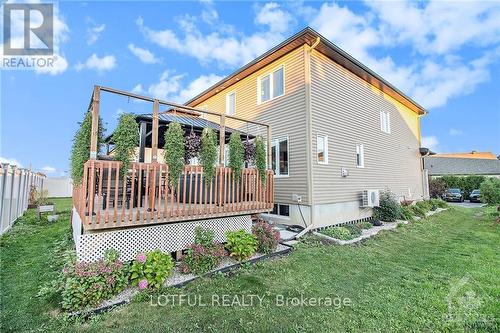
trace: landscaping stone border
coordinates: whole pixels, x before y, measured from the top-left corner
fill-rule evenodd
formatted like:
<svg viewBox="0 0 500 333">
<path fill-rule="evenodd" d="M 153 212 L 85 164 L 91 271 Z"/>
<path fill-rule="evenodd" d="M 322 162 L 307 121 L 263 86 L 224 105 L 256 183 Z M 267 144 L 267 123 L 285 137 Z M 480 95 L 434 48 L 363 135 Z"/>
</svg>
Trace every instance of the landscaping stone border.
<svg viewBox="0 0 500 333">
<path fill-rule="evenodd" d="M 387 222 L 381 221 L 383 222 L 383 226 L 374 226 L 369 229 L 363 229 L 361 236 L 350 240 L 340 240 L 326 235 L 316 231 L 311 232 L 315 235 L 319 237 L 339 245 L 345 245 L 354 244 L 359 242 L 363 240 L 374 236 L 383 230 L 391 230 L 396 228 L 400 224 L 408 224 L 410 221 L 400 220 L 396 220 L 396 222 Z M 449 208 L 437 208 L 436 210 L 427 212 L 426 217 L 439 213 L 448 209 Z M 420 220 L 420 217 L 412 217 L 416 220 Z"/>
<path fill-rule="evenodd" d="M 205 274 L 197 276 L 193 274 L 181 274 L 178 265 L 174 268 L 173 275 L 166 280 L 164 286 L 169 287 L 180 288 L 200 278 L 211 276 L 218 273 L 228 273 L 248 264 L 252 265 L 259 261 L 289 254 L 293 249 L 293 247 L 282 243 L 279 243 L 276 251 L 268 254 L 264 254 L 258 253 L 253 255 L 250 259 L 240 262 L 237 261 L 229 257 L 225 257 L 217 269 L 211 271 Z M 130 303 L 135 295 L 139 293 L 138 287 L 129 287 L 123 291 L 112 299 L 103 301 L 100 306 L 92 309 L 70 313 L 69 316 L 79 316 L 85 318 L 87 318 L 93 315 L 108 311 L 120 306 Z"/>
</svg>

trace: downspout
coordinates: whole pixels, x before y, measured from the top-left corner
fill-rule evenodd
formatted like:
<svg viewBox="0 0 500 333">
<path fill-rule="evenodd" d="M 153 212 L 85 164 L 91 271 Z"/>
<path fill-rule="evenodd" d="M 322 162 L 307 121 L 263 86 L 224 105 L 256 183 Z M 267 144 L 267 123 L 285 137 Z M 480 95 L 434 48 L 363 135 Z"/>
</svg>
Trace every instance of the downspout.
<svg viewBox="0 0 500 333">
<path fill-rule="evenodd" d="M 313 175 L 312 154 L 313 150 L 312 137 L 312 120 L 311 114 L 312 110 L 311 105 L 311 51 L 321 42 L 320 37 L 317 37 L 315 42 L 309 47 L 306 43 L 304 46 L 305 81 L 306 119 L 306 145 L 307 169 L 308 173 L 307 182 L 307 194 L 310 204 L 310 225 L 294 237 L 298 239 L 314 228 L 314 207 L 313 184 Z"/>
</svg>

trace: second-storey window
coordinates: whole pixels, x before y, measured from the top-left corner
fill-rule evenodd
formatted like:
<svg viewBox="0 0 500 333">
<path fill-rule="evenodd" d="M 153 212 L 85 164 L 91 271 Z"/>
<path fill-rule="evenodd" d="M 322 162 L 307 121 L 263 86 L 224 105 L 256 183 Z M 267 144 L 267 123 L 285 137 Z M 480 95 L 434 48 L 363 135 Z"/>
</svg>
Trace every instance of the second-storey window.
<svg viewBox="0 0 500 333">
<path fill-rule="evenodd" d="M 276 176 L 288 176 L 289 172 L 289 153 L 288 138 L 278 139 L 273 141 L 271 152 L 272 158 L 272 168 Z"/>
<path fill-rule="evenodd" d="M 236 111 L 235 108 L 236 97 L 236 93 L 234 91 L 229 93 L 226 96 L 226 114 L 230 115 L 234 115 Z"/>
<path fill-rule="evenodd" d="M 381 131 L 386 133 L 390 133 L 391 132 L 390 123 L 390 113 L 386 111 L 380 111 L 380 117 Z"/>
<path fill-rule="evenodd" d="M 323 164 L 327 164 L 328 162 L 328 136 L 321 135 L 317 135 L 317 159 L 318 163 Z"/>
<path fill-rule="evenodd" d="M 360 144 L 356 145 L 356 166 L 359 167 L 363 168 L 364 166 L 364 146 L 363 144 Z"/>
<path fill-rule="evenodd" d="M 283 66 L 282 66 L 272 72 L 262 76 L 259 80 L 258 83 L 259 98 L 258 102 L 261 103 L 282 95 L 284 94 L 284 70 Z"/>
</svg>

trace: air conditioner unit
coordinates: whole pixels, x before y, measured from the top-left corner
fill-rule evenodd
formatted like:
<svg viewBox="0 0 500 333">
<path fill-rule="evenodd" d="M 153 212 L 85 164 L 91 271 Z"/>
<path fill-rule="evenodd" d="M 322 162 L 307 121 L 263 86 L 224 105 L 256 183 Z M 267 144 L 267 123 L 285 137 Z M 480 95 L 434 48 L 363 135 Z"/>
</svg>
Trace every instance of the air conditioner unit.
<svg viewBox="0 0 500 333">
<path fill-rule="evenodd" d="M 380 197 L 379 194 L 379 190 L 375 189 L 371 189 L 373 190 L 363 190 L 362 193 L 362 207 L 375 207 L 379 206 Z"/>
</svg>

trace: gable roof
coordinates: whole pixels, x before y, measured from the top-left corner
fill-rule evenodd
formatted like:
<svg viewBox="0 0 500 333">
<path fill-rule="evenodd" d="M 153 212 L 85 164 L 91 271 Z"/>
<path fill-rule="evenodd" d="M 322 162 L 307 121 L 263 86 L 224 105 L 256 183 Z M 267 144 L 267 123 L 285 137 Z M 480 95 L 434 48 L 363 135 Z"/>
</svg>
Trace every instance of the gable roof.
<svg viewBox="0 0 500 333">
<path fill-rule="evenodd" d="M 482 159 L 497 160 L 497 156 L 491 152 L 483 152 L 471 151 L 473 152 L 457 153 L 439 153 L 432 156 L 435 157 L 440 157 L 459 158 L 465 158 Z"/>
<path fill-rule="evenodd" d="M 302 30 L 242 67 L 185 103 L 185 105 L 192 106 L 197 105 L 216 94 L 220 91 L 264 67 L 273 61 L 279 58 L 293 50 L 305 44 L 313 45 L 319 37 L 320 41 L 315 49 L 364 80 L 391 96 L 418 114 L 426 114 L 427 112 L 424 108 L 387 81 L 350 55 L 328 40 L 309 26 Z"/>
<path fill-rule="evenodd" d="M 469 158 L 443 157 L 428 156 L 424 158 L 424 167 L 429 170 L 429 175 L 500 175 L 500 160 L 481 159 Z"/>
</svg>

